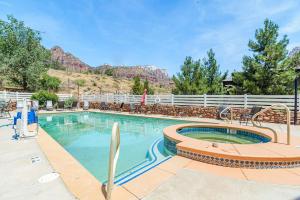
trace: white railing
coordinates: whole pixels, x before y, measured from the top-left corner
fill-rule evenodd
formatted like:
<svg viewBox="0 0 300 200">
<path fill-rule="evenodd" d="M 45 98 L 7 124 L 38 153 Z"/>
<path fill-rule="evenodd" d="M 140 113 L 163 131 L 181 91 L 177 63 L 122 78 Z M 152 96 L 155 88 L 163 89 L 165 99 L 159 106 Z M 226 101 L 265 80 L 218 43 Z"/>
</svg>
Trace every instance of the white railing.
<svg viewBox="0 0 300 200">
<path fill-rule="evenodd" d="M 165 105 L 186 106 L 202 106 L 206 107 L 224 105 L 247 108 L 250 108 L 255 105 L 258 106 L 267 107 L 277 103 L 284 104 L 291 110 L 294 110 L 294 95 L 228 95 L 178 95 L 168 94 L 166 95 L 147 95 L 146 104 L 152 104 L 157 103 Z M 118 94 L 97 94 L 87 95 L 85 94 L 81 96 L 82 100 L 101 102 L 122 103 L 120 102 L 129 103 L 140 103 L 142 95 Z M 24 97 L 29 99 L 32 95 L 32 93 L 10 92 L 0 91 L 0 99 L 13 100 L 11 101 L 22 100 Z M 64 100 L 72 96 L 71 94 L 57 94 L 60 100 Z M 298 109 L 300 109 L 299 95 L 298 97 Z"/>
</svg>

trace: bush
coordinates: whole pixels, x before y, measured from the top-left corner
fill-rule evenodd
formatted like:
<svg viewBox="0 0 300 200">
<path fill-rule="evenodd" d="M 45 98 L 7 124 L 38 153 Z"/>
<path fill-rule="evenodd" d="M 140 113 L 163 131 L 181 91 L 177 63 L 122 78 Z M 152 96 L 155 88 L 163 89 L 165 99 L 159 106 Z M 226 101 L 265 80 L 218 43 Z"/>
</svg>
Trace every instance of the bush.
<svg viewBox="0 0 300 200">
<path fill-rule="evenodd" d="M 69 97 L 69 98 L 65 100 L 64 105 L 65 108 L 69 108 L 72 107 L 73 102 L 74 102 L 77 100 L 73 97 Z"/>
<path fill-rule="evenodd" d="M 47 91 L 43 90 L 41 90 L 37 92 L 32 95 L 31 99 L 34 100 L 38 100 L 40 105 L 45 107 L 47 99 L 48 100 L 51 100 L 53 103 L 54 104 L 58 102 L 58 97 L 55 93 L 51 93 Z"/>
</svg>

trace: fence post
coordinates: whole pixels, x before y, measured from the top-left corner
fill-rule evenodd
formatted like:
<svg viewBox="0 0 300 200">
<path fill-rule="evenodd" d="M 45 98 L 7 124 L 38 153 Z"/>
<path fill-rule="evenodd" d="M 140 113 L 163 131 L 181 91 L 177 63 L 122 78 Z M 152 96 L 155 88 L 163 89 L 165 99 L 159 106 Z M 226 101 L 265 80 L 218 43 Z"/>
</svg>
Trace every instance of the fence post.
<svg viewBox="0 0 300 200">
<path fill-rule="evenodd" d="M 248 99 L 247 94 L 244 94 L 244 109 L 247 109 Z"/>
<path fill-rule="evenodd" d="M 204 99 L 204 107 L 207 107 L 207 94 L 205 94 L 203 95 Z"/>
<path fill-rule="evenodd" d="M 106 95 L 106 103 L 108 103 L 108 92 Z"/>
<path fill-rule="evenodd" d="M 4 98 L 6 102 L 7 100 L 7 92 L 8 91 L 4 90 Z"/>
<path fill-rule="evenodd" d="M 16 91 L 16 101 L 18 101 L 19 95 L 18 91 L 17 93 Z"/>
<path fill-rule="evenodd" d="M 174 103 L 174 94 L 171 94 L 171 104 L 173 107 Z"/>
</svg>

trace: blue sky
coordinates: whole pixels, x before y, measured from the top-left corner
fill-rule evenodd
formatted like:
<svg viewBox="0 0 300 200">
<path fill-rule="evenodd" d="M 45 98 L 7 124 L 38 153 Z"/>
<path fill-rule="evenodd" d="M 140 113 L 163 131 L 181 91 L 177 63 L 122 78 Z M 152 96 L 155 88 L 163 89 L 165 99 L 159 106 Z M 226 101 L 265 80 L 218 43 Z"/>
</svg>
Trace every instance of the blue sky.
<svg viewBox="0 0 300 200">
<path fill-rule="evenodd" d="M 279 24 L 281 36 L 286 33 L 290 40 L 289 49 L 295 46 L 300 46 L 300 0 L 281 1 L 273 0 L 253 0 L 249 1 L 235 0 L 212 0 L 208 1 L 198 0 L 75 0 L 40 1 L 36 0 L 0 0 L 0 19 L 6 19 L 6 14 L 11 14 L 33 28 L 42 32 L 43 43 L 48 49 L 57 44 L 90 65 L 95 66 L 105 63 L 116 65 L 141 65 L 148 64 L 166 68 L 171 75 L 178 72 L 186 56 L 191 56 L 196 59 L 203 58 L 211 47 L 215 52 L 222 71 L 228 70 L 232 71 L 241 69 L 242 56 L 249 53 L 247 45 L 249 39 L 254 37 L 255 28 L 261 27 L 265 18 L 269 18 Z"/>
</svg>

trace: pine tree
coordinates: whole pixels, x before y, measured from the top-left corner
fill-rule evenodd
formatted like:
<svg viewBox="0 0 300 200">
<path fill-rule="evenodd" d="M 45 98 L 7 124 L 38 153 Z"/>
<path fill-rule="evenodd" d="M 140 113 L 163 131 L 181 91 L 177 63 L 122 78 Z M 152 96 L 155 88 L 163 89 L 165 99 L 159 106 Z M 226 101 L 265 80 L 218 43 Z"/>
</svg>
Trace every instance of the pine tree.
<svg viewBox="0 0 300 200">
<path fill-rule="evenodd" d="M 207 57 L 209 58 L 204 58 L 203 61 L 205 69 L 205 77 L 206 81 L 205 81 L 207 89 L 207 94 L 221 94 L 222 92 L 222 81 L 226 78 L 227 74 L 227 72 L 223 74 L 221 72 L 219 68 L 220 68 L 215 57 L 215 54 L 211 48 L 207 53 Z"/>
<path fill-rule="evenodd" d="M 144 87 L 143 85 L 144 90 L 147 89 L 147 94 L 151 95 L 155 94 L 154 93 L 153 89 L 149 86 L 149 81 L 146 79 L 144 82 Z"/>
<path fill-rule="evenodd" d="M 266 19 L 264 22 L 264 27 L 255 31 L 255 40 L 250 40 L 248 44 L 249 49 L 253 52 L 252 56 L 243 56 L 243 72 L 239 72 L 233 73 L 233 80 L 236 86 L 237 93 L 244 94 L 242 93 L 257 94 L 287 94 L 292 92 L 291 82 L 292 84 L 294 69 L 290 65 L 286 64 L 287 52 L 286 48 L 289 42 L 286 35 L 279 41 L 279 26 L 270 20 Z"/>
<path fill-rule="evenodd" d="M 138 76 L 133 78 L 134 82 L 134 83 L 132 87 L 132 92 L 134 95 L 138 95 L 142 94 L 143 91 L 141 90 L 143 89 L 140 81 L 140 79 Z"/>
<path fill-rule="evenodd" d="M 172 92 L 175 94 L 181 94 L 185 95 L 192 94 L 203 94 L 206 92 L 206 88 L 204 84 L 204 71 L 200 61 L 201 60 L 193 61 L 192 57 L 186 57 L 184 63 L 181 68 L 181 72 L 177 73 L 178 74 L 171 79 L 175 82 L 175 87 Z"/>
</svg>

